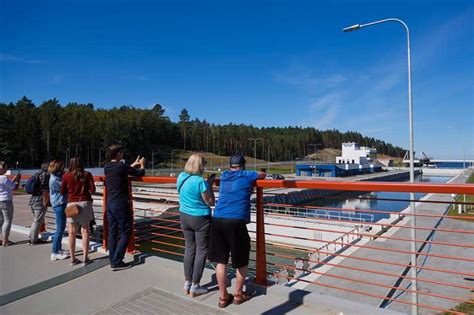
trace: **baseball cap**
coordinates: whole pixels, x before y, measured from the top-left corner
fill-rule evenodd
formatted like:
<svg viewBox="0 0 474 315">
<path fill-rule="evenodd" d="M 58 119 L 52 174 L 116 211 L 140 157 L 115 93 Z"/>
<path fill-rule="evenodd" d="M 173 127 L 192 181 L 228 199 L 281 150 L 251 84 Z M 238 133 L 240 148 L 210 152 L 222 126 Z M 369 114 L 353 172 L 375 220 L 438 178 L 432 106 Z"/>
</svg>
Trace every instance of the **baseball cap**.
<svg viewBox="0 0 474 315">
<path fill-rule="evenodd" d="M 230 166 L 244 166 L 246 162 L 246 161 L 243 155 L 239 153 L 236 153 L 230 157 L 230 163 L 229 161 Z"/>
</svg>

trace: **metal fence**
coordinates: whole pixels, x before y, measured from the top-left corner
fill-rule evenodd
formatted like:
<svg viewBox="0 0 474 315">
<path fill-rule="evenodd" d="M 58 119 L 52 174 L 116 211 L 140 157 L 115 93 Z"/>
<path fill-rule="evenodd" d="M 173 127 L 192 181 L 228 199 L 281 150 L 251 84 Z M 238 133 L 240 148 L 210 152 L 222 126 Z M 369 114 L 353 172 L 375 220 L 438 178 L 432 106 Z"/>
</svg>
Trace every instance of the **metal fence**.
<svg viewBox="0 0 474 315">
<path fill-rule="evenodd" d="M 406 311 L 414 304 L 425 311 L 460 313 L 452 310 L 455 305 L 461 303 L 473 304 L 474 258 L 474 213 L 458 214 L 449 212 L 453 206 L 469 207 L 473 204 L 470 198 L 474 195 L 474 185 L 461 183 L 434 184 L 422 183 L 315 181 L 281 180 L 262 180 L 256 182 L 256 192 L 249 231 L 253 240 L 250 267 L 255 282 L 261 285 L 309 286 L 310 290 L 337 295 L 343 299 L 355 300 Z M 180 260 L 184 252 L 184 241 L 180 226 L 178 204 L 158 195 L 144 203 L 142 195 L 140 203 L 134 198 L 135 227 L 134 235 L 129 247 L 130 252 L 138 251 L 157 254 L 173 259 Z M 408 209 L 399 210 L 334 208 L 288 204 L 272 204 L 264 202 L 265 189 L 288 188 L 362 192 L 399 192 L 428 194 L 415 200 L 394 198 L 393 203 L 402 200 L 415 203 L 415 214 Z M 175 178 L 163 177 L 133 178 L 133 185 L 165 185 L 170 191 L 174 190 Z M 107 247 L 107 221 L 105 215 L 103 246 Z M 468 195 L 468 201 L 455 201 L 452 195 Z M 411 238 L 410 231 L 416 230 L 416 239 Z M 411 250 L 411 243 L 416 243 L 416 253 Z M 374 216 L 382 213 L 386 216 L 381 219 Z M 407 294 L 415 296 L 417 303 L 413 301 Z M 417 220 L 416 226 L 411 225 L 415 216 Z M 416 278 L 409 272 L 415 268 Z M 414 253 L 417 260 L 410 261 Z M 104 198 L 108 192 L 104 186 Z M 171 194 L 160 193 L 163 197 Z"/>
</svg>

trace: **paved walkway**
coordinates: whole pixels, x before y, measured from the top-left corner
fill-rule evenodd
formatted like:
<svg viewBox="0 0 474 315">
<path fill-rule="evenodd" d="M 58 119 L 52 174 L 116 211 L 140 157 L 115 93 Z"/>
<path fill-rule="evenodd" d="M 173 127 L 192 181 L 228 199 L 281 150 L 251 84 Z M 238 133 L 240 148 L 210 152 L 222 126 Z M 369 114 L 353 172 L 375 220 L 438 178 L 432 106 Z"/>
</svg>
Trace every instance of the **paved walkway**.
<svg viewBox="0 0 474 315">
<path fill-rule="evenodd" d="M 146 314 L 150 313 L 171 314 L 223 314 L 227 313 L 240 314 L 341 314 L 396 314 L 396 312 L 384 311 L 378 308 L 308 291 L 276 286 L 268 288 L 266 294 L 261 294 L 251 286 L 247 288 L 255 294 L 252 300 L 239 306 L 231 305 L 223 310 L 217 308 L 218 291 L 213 270 L 205 269 L 202 283 L 209 287 L 210 293 L 193 299 L 182 294 L 182 263 L 156 257 L 135 257 L 134 267 L 127 270 L 115 272 L 110 269 L 107 262 L 107 257 L 99 252 L 92 255 L 94 261 L 88 266 L 70 266 L 68 261 L 57 261 L 53 262 L 49 261 L 50 244 L 29 247 L 25 242 L 27 237 L 23 234 L 14 232 L 11 238 L 16 244 L 7 248 L 0 248 L 0 271 L 1 275 L 0 296 L 0 314 L 7 314 Z M 127 257 L 129 261 L 134 257 Z"/>
</svg>

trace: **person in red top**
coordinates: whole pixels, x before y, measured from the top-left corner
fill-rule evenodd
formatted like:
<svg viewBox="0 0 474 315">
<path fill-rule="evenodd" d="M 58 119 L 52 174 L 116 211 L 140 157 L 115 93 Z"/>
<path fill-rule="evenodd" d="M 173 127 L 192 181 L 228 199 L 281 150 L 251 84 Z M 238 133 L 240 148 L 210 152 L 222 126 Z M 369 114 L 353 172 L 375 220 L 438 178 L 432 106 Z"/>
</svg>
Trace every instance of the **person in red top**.
<svg viewBox="0 0 474 315">
<path fill-rule="evenodd" d="M 71 265 L 75 265 L 81 262 L 75 257 L 75 246 L 76 226 L 81 225 L 82 242 L 84 257 L 83 265 L 87 265 L 90 261 L 88 257 L 89 245 L 89 229 L 90 223 L 94 218 L 91 193 L 95 192 L 95 187 L 93 177 L 91 173 L 85 171 L 81 160 L 77 157 L 73 157 L 70 161 L 69 166 L 69 172 L 64 175 L 62 179 L 61 192 L 62 195 L 67 194 L 67 206 L 76 205 L 80 208 L 78 216 L 68 218 L 69 228 L 69 244 L 71 259 Z"/>
</svg>

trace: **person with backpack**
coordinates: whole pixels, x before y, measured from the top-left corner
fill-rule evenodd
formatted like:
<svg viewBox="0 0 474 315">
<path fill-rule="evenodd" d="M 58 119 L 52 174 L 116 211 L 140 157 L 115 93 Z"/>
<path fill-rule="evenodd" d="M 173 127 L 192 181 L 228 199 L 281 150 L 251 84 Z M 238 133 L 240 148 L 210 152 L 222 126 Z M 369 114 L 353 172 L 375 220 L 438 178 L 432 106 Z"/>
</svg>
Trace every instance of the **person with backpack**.
<svg viewBox="0 0 474 315">
<path fill-rule="evenodd" d="M 72 267 L 82 262 L 77 259 L 75 255 L 76 235 L 76 230 L 78 225 L 81 225 L 81 230 L 83 250 L 83 255 L 84 259 L 82 263 L 84 266 L 90 263 L 88 256 L 89 252 L 89 231 L 90 223 L 94 217 L 92 203 L 92 198 L 91 194 L 96 190 L 93 177 L 91 173 L 84 170 L 83 163 L 79 157 L 74 157 L 70 160 L 69 167 L 69 172 L 64 175 L 62 179 L 60 195 L 67 195 L 67 207 L 75 206 L 79 210 L 77 215 L 67 218 L 69 225 L 69 243 L 71 262 Z"/>
<path fill-rule="evenodd" d="M 213 190 L 214 176 L 209 177 L 207 181 L 203 178 L 204 166 L 206 162 L 202 154 L 194 153 L 188 159 L 183 172 L 177 177 L 177 188 L 179 195 L 181 229 L 182 229 L 185 240 L 184 267 L 184 274 L 185 278 L 184 287 L 184 293 L 189 294 L 193 297 L 207 293 L 208 289 L 199 285 L 205 265 L 207 255 L 209 238 L 209 231 L 211 223 L 211 211 L 210 207 L 214 205 L 215 200 Z"/>
<path fill-rule="evenodd" d="M 47 208 L 49 201 L 49 180 L 48 163 L 43 163 L 39 172 L 35 173 L 27 182 L 26 187 L 27 193 L 31 194 L 29 205 L 33 214 L 33 221 L 30 228 L 29 241 L 29 246 L 48 243 L 38 237 L 41 225 L 44 224 Z"/>
<path fill-rule="evenodd" d="M 12 199 L 12 190 L 18 187 L 15 182 L 19 183 L 20 173 L 17 174 L 13 181 L 8 178 L 5 174 L 8 169 L 6 163 L 0 160 L 0 222 L 1 232 L 2 238 L 0 238 L 0 243 L 4 248 L 10 245 L 9 237 L 13 216 L 14 209 Z"/>
</svg>

